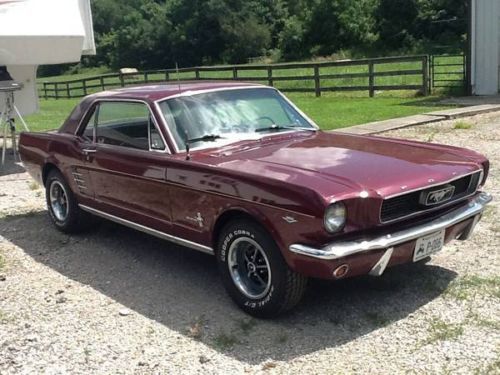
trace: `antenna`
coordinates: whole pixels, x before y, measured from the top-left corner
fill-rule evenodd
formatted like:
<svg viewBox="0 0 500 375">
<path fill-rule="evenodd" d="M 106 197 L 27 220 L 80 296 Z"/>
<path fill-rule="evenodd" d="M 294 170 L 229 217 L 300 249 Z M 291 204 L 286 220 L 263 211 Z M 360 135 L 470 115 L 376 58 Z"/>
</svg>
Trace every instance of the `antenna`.
<svg viewBox="0 0 500 375">
<path fill-rule="evenodd" d="M 185 130 L 186 140 L 185 144 L 186 152 L 186 160 L 190 160 L 191 159 L 190 152 L 190 141 L 189 134 L 187 130 Z"/>
<path fill-rule="evenodd" d="M 178 88 L 179 92 L 181 90 L 181 86 L 180 82 L 179 73 L 178 63 L 177 62 L 175 63 L 176 69 L 176 74 L 177 78 Z"/>
</svg>

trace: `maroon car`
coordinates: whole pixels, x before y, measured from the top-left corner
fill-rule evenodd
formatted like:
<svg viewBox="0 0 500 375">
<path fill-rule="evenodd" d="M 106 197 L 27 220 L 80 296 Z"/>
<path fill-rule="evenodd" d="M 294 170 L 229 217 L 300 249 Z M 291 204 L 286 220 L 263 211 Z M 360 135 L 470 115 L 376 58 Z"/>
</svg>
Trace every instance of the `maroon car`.
<svg viewBox="0 0 500 375">
<path fill-rule="evenodd" d="M 65 232 L 73 232 L 88 227 L 96 215 L 185 246 L 215 255 L 225 287 L 236 303 L 245 311 L 259 317 L 274 316 L 291 308 L 299 302 L 305 290 L 307 278 L 337 279 L 366 274 L 380 276 L 388 266 L 425 260 L 452 239 L 468 239 L 491 196 L 480 191 L 487 177 L 489 162 L 483 155 L 462 148 L 386 138 L 324 132 L 275 88 L 241 83 L 198 83 L 127 88 L 100 93 L 84 98 L 57 132 L 23 133 L 20 140 L 20 152 L 25 166 L 32 176 L 45 186 L 49 214 L 56 227 Z"/>
</svg>

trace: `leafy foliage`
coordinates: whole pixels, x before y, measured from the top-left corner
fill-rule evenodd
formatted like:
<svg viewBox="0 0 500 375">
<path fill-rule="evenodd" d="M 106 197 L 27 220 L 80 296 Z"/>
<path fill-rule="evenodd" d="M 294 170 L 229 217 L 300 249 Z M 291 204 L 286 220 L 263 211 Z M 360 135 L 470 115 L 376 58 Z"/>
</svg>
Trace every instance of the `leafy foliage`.
<svg viewBox="0 0 500 375">
<path fill-rule="evenodd" d="M 279 56 L 285 61 L 337 54 L 342 50 L 349 55 L 384 55 L 394 53 L 433 52 L 437 48 L 442 52 L 454 52 L 463 47 L 466 28 L 467 0 L 245 0 L 92 0 L 92 5 L 98 56 L 84 58 L 79 66 L 107 66 L 113 69 L 124 67 L 136 67 L 141 69 L 174 67 L 176 62 L 181 66 L 223 63 L 244 63 L 251 57 L 266 56 Z M 41 74 L 55 74 L 69 66 L 43 67 Z M 450 51 L 443 51 L 442 45 Z"/>
</svg>

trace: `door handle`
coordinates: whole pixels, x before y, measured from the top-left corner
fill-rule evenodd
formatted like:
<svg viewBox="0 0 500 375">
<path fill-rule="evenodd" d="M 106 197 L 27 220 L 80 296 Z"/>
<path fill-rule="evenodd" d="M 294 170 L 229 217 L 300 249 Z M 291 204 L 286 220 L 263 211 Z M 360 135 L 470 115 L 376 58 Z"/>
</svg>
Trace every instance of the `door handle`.
<svg viewBox="0 0 500 375">
<path fill-rule="evenodd" d="M 93 157 L 91 156 L 97 152 L 97 150 L 96 149 L 92 149 L 86 148 L 88 149 L 82 149 L 82 154 L 84 155 L 84 159 L 88 162 L 90 162 Z"/>
</svg>

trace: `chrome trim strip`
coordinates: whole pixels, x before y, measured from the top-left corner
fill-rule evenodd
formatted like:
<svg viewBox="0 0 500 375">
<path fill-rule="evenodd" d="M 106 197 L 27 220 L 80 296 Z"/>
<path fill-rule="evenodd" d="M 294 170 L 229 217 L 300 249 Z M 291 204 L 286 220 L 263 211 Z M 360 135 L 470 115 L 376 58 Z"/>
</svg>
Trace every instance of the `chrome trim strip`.
<svg viewBox="0 0 500 375">
<path fill-rule="evenodd" d="M 187 91 L 165 97 L 154 102 L 156 108 L 159 114 L 161 114 L 161 120 L 174 146 L 175 153 L 185 153 L 185 150 L 180 150 L 174 138 L 169 125 L 161 109 L 160 105 L 162 102 L 181 97 L 196 96 L 196 95 L 214 92 L 229 91 L 235 90 L 262 89 L 274 90 L 293 108 L 307 121 L 312 125 L 312 129 L 301 130 L 308 131 L 316 131 L 320 130 L 319 126 L 295 105 L 295 104 L 276 88 L 264 85 L 257 84 L 253 85 L 243 84 L 242 86 L 232 87 L 223 87 L 210 89 Z M 194 151 L 210 147 L 212 146 L 198 146 L 200 147 L 191 148 L 191 151 Z M 275 135 L 276 134 L 263 134 L 257 139 L 261 139 Z M 300 129 L 294 130 L 284 131 L 278 134 L 294 133 Z"/>
<path fill-rule="evenodd" d="M 207 246 L 203 245 L 171 235 L 165 233 L 152 228 L 147 227 L 136 223 L 104 212 L 81 204 L 78 206 L 83 210 L 96 215 L 112 221 L 143 232 L 180 245 L 209 254 L 214 254 L 213 249 Z"/>
<path fill-rule="evenodd" d="M 183 91 L 176 94 L 166 96 L 162 98 L 156 100 L 156 103 L 160 103 L 163 101 L 170 99 L 188 96 L 193 96 L 208 93 L 224 91 L 228 91 L 237 90 L 257 88 L 276 89 L 272 87 L 261 84 L 249 84 L 243 81 L 242 80 L 241 85 L 223 87 L 219 87 L 207 89 L 189 90 Z M 178 83 L 174 83 L 175 85 L 179 85 L 179 83 L 182 88 L 182 84 L 189 85 L 197 82 L 191 81 L 181 81 Z M 263 81 L 267 80 L 267 76 L 263 78 Z M 234 82 L 236 81 L 229 80 L 229 82 Z M 220 83 L 224 83 L 224 81 L 219 81 Z"/>
<path fill-rule="evenodd" d="M 102 102 L 121 102 L 140 103 L 144 104 L 147 108 L 149 112 L 150 116 L 153 120 L 154 125 L 161 137 L 165 147 L 163 150 L 152 149 L 151 144 L 149 124 L 148 125 L 148 136 L 149 150 L 140 150 L 143 151 L 147 151 L 161 153 L 172 154 L 170 148 L 167 143 L 156 118 L 149 103 L 143 100 L 139 99 L 118 98 L 106 97 L 96 97 L 92 103 L 89 106 L 80 120 L 74 135 L 77 136 L 80 132 L 82 126 L 88 125 L 82 123 L 92 109 L 93 110 L 95 106 Z M 96 145 L 95 138 L 95 125 L 94 127 L 94 139 L 91 145 Z"/>
<path fill-rule="evenodd" d="M 315 248 L 300 244 L 292 244 L 289 248 L 292 252 L 320 259 L 329 260 L 337 259 L 363 252 L 384 249 L 398 245 L 446 228 L 482 213 L 485 207 L 493 199 L 490 194 L 481 192 L 468 203 L 442 216 L 427 223 L 418 225 L 412 228 L 399 231 L 367 240 L 360 240 L 337 242 L 332 243 L 322 248 Z"/>
<path fill-rule="evenodd" d="M 394 248 L 392 247 L 388 249 L 387 249 L 376 264 L 375 264 L 371 270 L 370 269 L 369 275 L 374 276 L 381 276 L 385 270 L 391 258 Z"/>
</svg>

